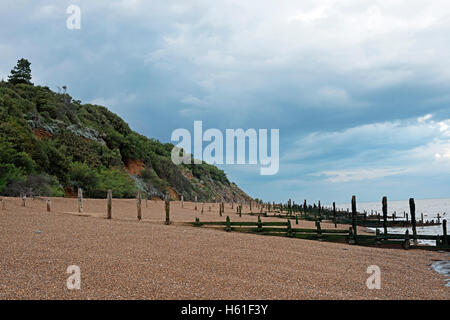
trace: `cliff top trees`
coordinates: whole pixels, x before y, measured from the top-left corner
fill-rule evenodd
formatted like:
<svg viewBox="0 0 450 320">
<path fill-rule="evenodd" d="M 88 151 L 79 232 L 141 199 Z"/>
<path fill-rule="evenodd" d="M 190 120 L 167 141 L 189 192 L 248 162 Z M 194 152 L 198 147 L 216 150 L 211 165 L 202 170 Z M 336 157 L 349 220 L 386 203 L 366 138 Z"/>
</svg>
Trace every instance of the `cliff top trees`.
<svg viewBox="0 0 450 320">
<path fill-rule="evenodd" d="M 13 84 L 17 84 L 21 83 L 28 84 L 32 84 L 31 81 L 32 76 L 31 75 L 31 70 L 30 66 L 31 64 L 27 59 L 21 58 L 17 63 L 15 67 L 11 70 L 11 73 L 9 77 L 8 76 L 8 81 Z"/>
</svg>

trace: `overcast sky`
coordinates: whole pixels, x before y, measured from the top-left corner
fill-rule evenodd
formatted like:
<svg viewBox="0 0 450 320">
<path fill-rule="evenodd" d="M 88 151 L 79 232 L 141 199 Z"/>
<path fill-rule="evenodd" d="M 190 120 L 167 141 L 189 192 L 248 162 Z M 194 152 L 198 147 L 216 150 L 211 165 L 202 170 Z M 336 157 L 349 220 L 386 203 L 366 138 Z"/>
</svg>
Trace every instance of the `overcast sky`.
<svg viewBox="0 0 450 320">
<path fill-rule="evenodd" d="M 276 128 L 280 129 L 280 169 L 277 175 L 260 177 L 258 166 L 222 165 L 229 177 L 252 196 L 275 202 L 293 198 L 297 201 L 348 202 L 354 193 L 359 201 L 379 201 L 384 194 L 390 199 L 450 197 L 450 1 L 396 0 L 375 1 L 353 0 L 266 1 L 262 0 L 209 1 L 143 1 L 135 0 L 109 1 L 28 1 L 16 0 L 0 2 L 0 77 L 5 78 L 18 59 L 24 56 L 32 62 L 33 82 L 55 89 L 66 84 L 72 97 L 83 101 L 104 105 L 122 117 L 139 133 L 169 143 L 172 131 L 177 128 L 193 129 L 193 120 L 203 120 L 204 128 Z M 81 7 L 81 30 L 71 30 L 66 27 L 67 7 L 72 4 Z"/>
</svg>

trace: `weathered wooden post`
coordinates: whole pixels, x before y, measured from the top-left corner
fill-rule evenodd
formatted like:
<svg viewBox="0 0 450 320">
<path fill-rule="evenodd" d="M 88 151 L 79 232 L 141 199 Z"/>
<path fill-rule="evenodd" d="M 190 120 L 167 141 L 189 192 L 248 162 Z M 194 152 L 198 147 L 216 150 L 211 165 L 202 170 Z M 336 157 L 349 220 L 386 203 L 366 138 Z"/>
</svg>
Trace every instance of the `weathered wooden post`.
<svg viewBox="0 0 450 320">
<path fill-rule="evenodd" d="M 355 244 L 355 242 L 353 232 L 353 228 L 351 227 L 349 227 L 349 234 L 348 243 L 351 244 Z"/>
<path fill-rule="evenodd" d="M 141 193 L 139 190 L 137 193 L 136 204 L 137 202 L 137 219 L 140 221 L 142 219 L 141 202 Z"/>
<path fill-rule="evenodd" d="M 409 231 L 407 228 L 405 234 L 405 239 L 403 244 L 403 248 L 407 250 L 408 249 L 410 248 L 410 242 Z"/>
<path fill-rule="evenodd" d="M 260 232 L 262 231 L 262 222 L 260 216 L 258 216 L 257 227 L 257 231 Z"/>
<path fill-rule="evenodd" d="M 250 200 L 250 205 L 249 203 L 250 207 L 250 211 L 252 214 L 252 200 Z"/>
<path fill-rule="evenodd" d="M 51 212 L 51 200 L 49 199 L 47 199 L 47 212 Z"/>
<path fill-rule="evenodd" d="M 222 204 L 219 204 L 219 216 L 222 216 Z"/>
<path fill-rule="evenodd" d="M 445 218 L 442 223 L 443 231 L 443 243 L 444 245 L 448 245 L 449 243 L 448 244 L 447 231 L 447 221 Z"/>
<path fill-rule="evenodd" d="M 168 225 L 170 224 L 170 197 L 169 192 L 166 191 L 165 196 L 165 214 L 166 212 L 165 224 Z M 197 207 L 196 205 L 196 209 L 197 211 Z"/>
<path fill-rule="evenodd" d="M 319 199 L 318 204 L 318 218 L 320 222 L 321 219 L 321 204 Z"/>
<path fill-rule="evenodd" d="M 291 223 L 291 222 L 288 218 L 287 225 L 287 232 L 286 236 L 289 237 L 293 237 L 293 233 Z"/>
<path fill-rule="evenodd" d="M 26 198 L 25 194 L 22 198 L 22 206 L 25 207 L 26 207 Z"/>
<path fill-rule="evenodd" d="M 83 208 L 83 192 L 82 188 L 78 188 L 78 212 L 81 213 L 82 213 L 84 209 Z"/>
<path fill-rule="evenodd" d="M 421 221 L 422 225 L 424 221 L 424 217 L 422 212 L 421 214 Z"/>
<path fill-rule="evenodd" d="M 377 227 L 376 231 L 375 244 L 380 245 L 382 243 L 380 233 L 380 231 Z"/>
<path fill-rule="evenodd" d="M 107 190 L 107 219 L 111 219 L 112 217 L 112 190 Z"/>
<path fill-rule="evenodd" d="M 184 197 L 185 196 L 181 195 L 181 208 L 184 208 Z"/>
<path fill-rule="evenodd" d="M 413 237 L 414 245 L 417 245 L 417 235 L 416 226 L 415 209 L 415 205 L 414 198 L 410 198 L 409 201 L 410 210 L 412 227 Z"/>
<path fill-rule="evenodd" d="M 382 199 L 382 204 L 383 220 L 383 224 L 384 234 L 387 235 L 387 198 L 385 195 Z"/>
<path fill-rule="evenodd" d="M 357 218 L 356 201 L 356 197 L 354 194 L 352 197 L 352 226 L 354 230 L 354 239 L 355 245 L 357 242 Z"/>
<path fill-rule="evenodd" d="M 226 219 L 226 231 L 229 232 L 231 231 L 231 224 L 229 216 L 227 216 Z"/>
<path fill-rule="evenodd" d="M 322 232 L 320 224 L 320 221 L 316 221 L 317 234 L 319 238 L 320 237 L 322 236 Z"/>
<path fill-rule="evenodd" d="M 334 201 L 333 204 L 333 217 L 335 224 L 336 227 L 336 206 Z"/>
<path fill-rule="evenodd" d="M 242 204 L 240 204 L 239 207 L 239 216 L 242 217 Z"/>
</svg>

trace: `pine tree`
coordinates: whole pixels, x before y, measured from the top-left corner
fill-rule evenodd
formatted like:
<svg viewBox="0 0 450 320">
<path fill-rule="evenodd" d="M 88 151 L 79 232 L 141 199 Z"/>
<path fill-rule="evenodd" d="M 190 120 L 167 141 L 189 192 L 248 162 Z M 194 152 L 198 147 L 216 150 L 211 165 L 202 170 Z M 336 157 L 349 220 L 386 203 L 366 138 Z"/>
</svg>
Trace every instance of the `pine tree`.
<svg viewBox="0 0 450 320">
<path fill-rule="evenodd" d="M 8 81 L 13 84 L 17 84 L 21 83 L 28 84 L 32 84 L 30 80 L 31 80 L 32 76 L 31 75 L 31 70 L 30 66 L 31 64 L 27 59 L 21 58 L 23 59 L 18 60 L 17 65 L 11 70 L 11 74 L 8 78 Z"/>
</svg>

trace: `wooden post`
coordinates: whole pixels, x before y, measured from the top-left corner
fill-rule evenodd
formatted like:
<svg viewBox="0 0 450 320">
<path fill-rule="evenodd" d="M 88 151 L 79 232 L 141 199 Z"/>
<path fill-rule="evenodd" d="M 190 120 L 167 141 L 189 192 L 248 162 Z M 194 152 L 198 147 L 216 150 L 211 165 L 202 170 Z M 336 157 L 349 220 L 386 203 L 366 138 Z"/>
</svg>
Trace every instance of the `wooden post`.
<svg viewBox="0 0 450 320">
<path fill-rule="evenodd" d="M 405 249 L 409 249 L 410 247 L 410 243 L 409 230 L 407 229 L 405 233 L 405 239 L 403 244 L 403 248 Z"/>
<path fill-rule="evenodd" d="M 410 210 L 412 227 L 413 237 L 414 245 L 417 245 L 417 235 L 416 226 L 415 209 L 415 205 L 414 198 L 410 198 L 409 201 Z"/>
<path fill-rule="evenodd" d="M 25 207 L 26 205 L 26 198 L 25 194 L 22 198 L 22 206 Z"/>
<path fill-rule="evenodd" d="M 181 195 L 181 208 L 184 208 L 184 197 L 185 196 Z"/>
<path fill-rule="evenodd" d="M 356 201 L 356 197 L 354 194 L 352 197 L 352 224 L 354 235 L 354 239 L 356 245 L 357 239 L 357 218 Z"/>
<path fill-rule="evenodd" d="M 202 205 L 201 214 L 203 214 L 204 210 L 204 202 Z"/>
<path fill-rule="evenodd" d="M 51 200 L 49 199 L 47 199 L 47 212 L 51 212 Z"/>
<path fill-rule="evenodd" d="M 165 224 L 168 225 L 170 224 L 170 199 L 169 192 L 166 191 L 165 198 L 165 214 L 166 212 Z M 196 205 L 196 211 L 197 209 L 197 203 Z M 197 196 L 196 199 L 197 201 Z"/>
<path fill-rule="evenodd" d="M 239 216 L 242 217 L 242 204 L 240 204 L 239 207 Z"/>
<path fill-rule="evenodd" d="M 333 214 L 335 225 L 336 223 L 336 206 L 334 201 L 333 203 Z"/>
<path fill-rule="evenodd" d="M 293 234 L 291 224 L 291 222 L 288 218 L 287 225 L 287 232 L 286 236 L 289 237 L 293 237 Z"/>
<path fill-rule="evenodd" d="M 351 244 L 355 244 L 355 242 L 353 232 L 353 228 L 351 227 L 349 227 L 349 234 L 348 243 Z"/>
<path fill-rule="evenodd" d="M 225 212 L 224 202 L 221 203 L 222 209 L 222 213 L 226 213 Z"/>
<path fill-rule="evenodd" d="M 112 190 L 108 190 L 107 193 L 107 219 L 111 219 L 112 217 Z"/>
<path fill-rule="evenodd" d="M 321 219 L 321 204 L 319 199 L 318 204 L 318 218 L 320 222 Z"/>
<path fill-rule="evenodd" d="M 195 209 L 197 212 L 197 199 L 198 199 L 196 195 L 195 197 Z"/>
<path fill-rule="evenodd" d="M 320 225 L 320 221 L 316 221 L 317 235 L 320 237 L 322 234 L 321 226 Z"/>
<path fill-rule="evenodd" d="M 229 232 L 231 231 L 231 224 L 229 216 L 227 216 L 226 219 L 226 231 Z"/>
<path fill-rule="evenodd" d="M 384 234 L 387 235 L 387 198 L 385 195 L 382 199 L 382 204 L 383 220 L 383 224 Z"/>
<path fill-rule="evenodd" d="M 421 222 L 423 225 L 424 220 L 423 213 L 421 213 Z"/>
<path fill-rule="evenodd" d="M 222 216 L 222 204 L 219 204 L 219 216 Z"/>
<path fill-rule="evenodd" d="M 136 200 L 137 206 L 137 219 L 140 221 L 142 219 L 141 202 L 141 193 L 142 192 L 138 191 Z"/>
<path fill-rule="evenodd" d="M 443 243 L 444 245 L 448 245 L 447 230 L 447 221 L 445 218 L 442 223 L 443 231 Z"/>
<path fill-rule="evenodd" d="M 381 241 L 380 232 L 380 231 L 377 227 L 376 231 L 375 244 L 380 245 L 382 243 Z"/>
<path fill-rule="evenodd" d="M 252 200 L 250 200 L 250 212 L 252 212 Z"/>
<path fill-rule="evenodd" d="M 78 188 L 78 212 L 81 213 L 83 212 L 83 192 L 82 188 Z"/>
</svg>

